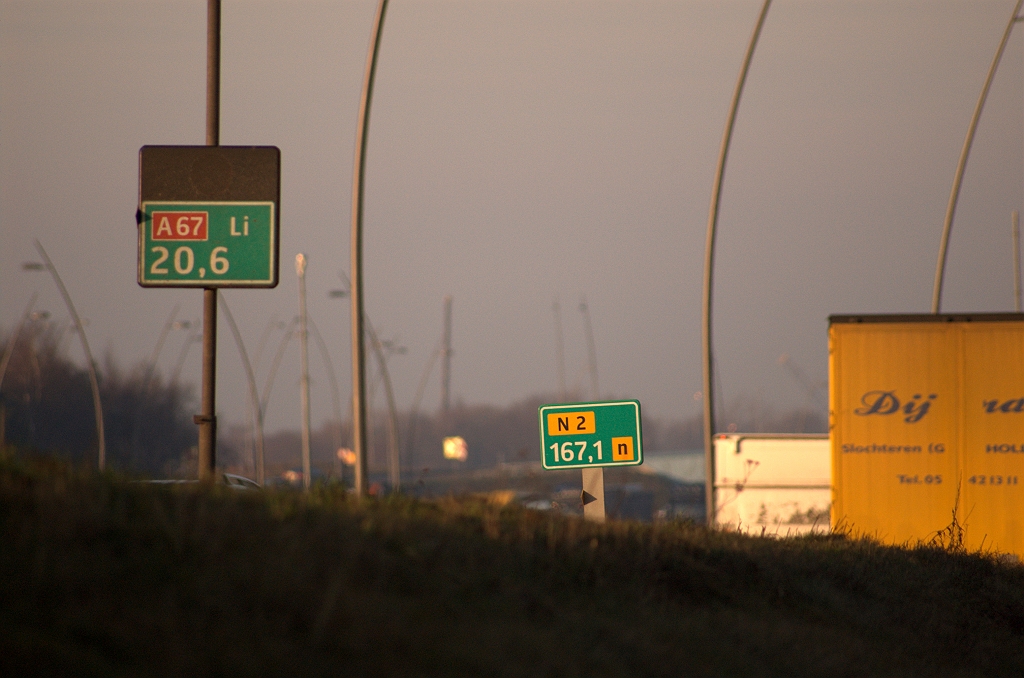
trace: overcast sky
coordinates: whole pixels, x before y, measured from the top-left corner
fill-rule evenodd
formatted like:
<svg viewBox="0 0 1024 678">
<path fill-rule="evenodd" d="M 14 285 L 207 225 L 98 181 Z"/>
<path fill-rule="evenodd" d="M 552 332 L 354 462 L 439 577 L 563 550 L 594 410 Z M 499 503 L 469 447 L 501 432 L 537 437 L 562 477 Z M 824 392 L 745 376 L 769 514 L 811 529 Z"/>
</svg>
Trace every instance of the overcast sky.
<svg viewBox="0 0 1024 678">
<path fill-rule="evenodd" d="M 646 410 L 661 417 L 688 417 L 699 410 L 701 281 L 708 206 L 721 135 L 740 64 L 760 1 L 392 0 L 385 25 L 370 129 L 365 214 L 366 311 L 379 333 L 409 349 L 389 361 L 400 409 L 407 409 L 441 336 L 443 297 L 454 296 L 452 398 L 501 405 L 557 389 L 553 300 L 561 300 L 568 384 L 589 388 L 580 300 L 585 295 L 593 321 L 602 396 L 638 398 Z M 777 361 L 785 353 L 815 382 L 826 381 L 828 314 L 928 312 L 946 201 L 970 118 L 1013 1 L 776 0 L 769 13 L 741 105 L 724 187 L 715 282 L 715 342 L 723 400 L 754 396 L 783 409 L 805 403 L 805 392 Z M 143 145 L 204 143 L 205 1 L 0 1 L 0 331 L 11 331 L 33 291 L 58 324 L 70 318 L 47 274 L 21 271 L 21 262 L 37 260 L 32 238 L 45 246 L 84 318 L 94 354 L 109 352 L 126 368 L 148 358 L 175 303 L 188 321 L 202 315 L 199 290 L 142 289 L 136 284 L 138 150 Z M 279 146 L 282 154 L 281 284 L 275 289 L 225 291 L 252 354 L 271 320 L 289 320 L 298 312 L 295 253 L 306 253 L 310 313 L 327 342 L 343 394 L 350 392 L 348 302 L 327 297 L 348 269 L 352 160 L 358 99 L 375 1 L 223 0 L 222 144 Z M 1024 179 L 1024 29 L 1017 25 L 992 89 L 968 166 L 949 254 L 944 311 L 1013 311 L 1010 211 L 1021 208 Z M 234 342 L 221 320 L 217 408 L 228 424 L 244 421 L 246 390 Z M 291 345 L 282 364 L 267 416 L 267 430 L 298 427 L 298 346 Z M 327 375 L 313 346 L 313 424 L 332 416 Z M 185 332 L 172 332 L 158 360 L 166 377 L 181 354 Z M 258 368 L 261 386 L 282 333 L 272 330 Z M 181 378 L 199 386 L 199 345 L 189 352 Z M 436 365 L 422 406 L 437 408 L 440 388 Z"/>
</svg>

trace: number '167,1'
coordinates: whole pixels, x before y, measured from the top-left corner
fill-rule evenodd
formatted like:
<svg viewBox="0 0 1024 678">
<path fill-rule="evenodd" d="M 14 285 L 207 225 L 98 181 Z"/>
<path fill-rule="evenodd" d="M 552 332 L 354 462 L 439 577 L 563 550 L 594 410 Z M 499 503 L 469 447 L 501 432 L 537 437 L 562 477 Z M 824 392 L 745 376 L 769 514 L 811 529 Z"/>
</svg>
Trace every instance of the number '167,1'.
<svg viewBox="0 0 1024 678">
<path fill-rule="evenodd" d="M 172 259 L 175 272 L 181 275 L 188 275 L 193 271 L 195 264 L 195 254 L 190 246 L 181 246 L 175 249 L 173 259 L 168 248 L 163 246 L 153 246 L 150 251 L 158 255 L 156 260 L 151 264 L 150 273 L 154 275 L 169 275 L 168 260 Z M 225 255 L 228 251 L 227 247 L 220 246 L 213 248 L 210 255 L 209 268 L 214 274 L 223 275 L 229 270 L 229 263 Z M 200 278 L 205 274 L 205 267 L 200 267 Z"/>
<path fill-rule="evenodd" d="M 560 444 L 555 442 L 549 446 L 553 453 L 555 461 L 569 462 L 578 461 L 589 461 L 584 458 L 584 454 L 588 446 L 587 441 L 573 442 L 567 441 Z M 603 460 L 602 441 L 597 441 L 593 443 L 596 453 L 596 460 Z"/>
</svg>

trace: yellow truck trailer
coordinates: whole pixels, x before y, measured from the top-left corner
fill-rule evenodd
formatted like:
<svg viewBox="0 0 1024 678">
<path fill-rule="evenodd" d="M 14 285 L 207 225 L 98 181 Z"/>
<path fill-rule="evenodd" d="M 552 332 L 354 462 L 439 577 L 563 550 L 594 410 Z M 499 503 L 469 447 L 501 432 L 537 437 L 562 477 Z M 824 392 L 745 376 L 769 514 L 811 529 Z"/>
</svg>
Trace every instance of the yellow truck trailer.
<svg viewBox="0 0 1024 678">
<path fill-rule="evenodd" d="M 966 548 L 1024 554 L 1024 314 L 831 316 L 829 325 L 830 429 L 832 464 L 832 523 L 892 543 L 927 541 L 948 529 L 963 536 Z"/>
</svg>

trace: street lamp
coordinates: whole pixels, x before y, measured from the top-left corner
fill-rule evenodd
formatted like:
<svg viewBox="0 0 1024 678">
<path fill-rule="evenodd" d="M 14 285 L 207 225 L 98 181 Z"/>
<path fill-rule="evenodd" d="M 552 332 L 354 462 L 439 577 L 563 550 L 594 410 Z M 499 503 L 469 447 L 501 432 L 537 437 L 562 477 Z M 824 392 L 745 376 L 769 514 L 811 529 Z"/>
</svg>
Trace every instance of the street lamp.
<svg viewBox="0 0 1024 678">
<path fill-rule="evenodd" d="M 322 358 L 327 369 L 327 374 L 332 393 L 332 397 L 337 423 L 335 442 L 336 449 L 342 447 L 342 421 L 341 398 L 334 367 L 329 355 L 326 344 L 319 331 L 318 327 L 312 318 L 307 318 L 309 327 L 321 353 Z"/>
<path fill-rule="evenodd" d="M 414 468 L 415 438 L 419 409 L 430 376 L 434 365 L 444 350 L 444 339 L 442 338 L 428 359 L 426 367 L 422 375 L 414 397 L 410 411 L 407 435 L 407 457 L 409 466 Z"/>
<path fill-rule="evenodd" d="M 377 362 L 380 368 L 382 381 L 384 385 L 389 415 L 388 420 L 389 448 L 388 463 L 390 484 L 393 491 L 398 491 L 400 487 L 399 437 L 397 419 L 397 410 L 390 376 L 387 367 L 387 356 L 393 353 L 402 354 L 407 352 L 406 347 L 395 347 L 394 342 L 381 340 L 367 317 L 365 324 Z"/>
<path fill-rule="evenodd" d="M 559 402 L 565 402 L 566 396 L 565 364 L 564 347 L 564 341 L 561 317 L 561 309 L 560 302 L 557 295 L 552 306 L 552 310 L 554 315 L 556 340 L 556 367 L 558 382 L 558 392 Z"/>
<path fill-rule="evenodd" d="M 703 430 L 705 457 L 706 520 L 710 526 L 715 524 L 715 499 L 714 495 L 715 465 L 713 442 L 714 431 L 713 388 L 712 313 L 714 253 L 719 210 L 726 163 L 739 104 L 753 55 L 772 0 L 765 0 L 751 36 L 743 63 L 738 77 L 723 134 L 713 187 L 707 229 L 704 266 L 702 320 L 703 414 Z"/>
<path fill-rule="evenodd" d="M 306 302 L 306 288 L 305 275 L 307 262 L 304 254 L 298 253 L 295 259 L 295 263 L 298 280 L 299 310 L 299 328 L 301 375 L 300 397 L 301 403 L 301 443 L 303 475 L 303 488 L 308 491 L 310 486 L 311 463 L 310 442 L 310 413 L 309 390 L 308 351 L 308 330 Z"/>
<path fill-rule="evenodd" d="M 300 322 L 300 318 L 296 317 L 289 323 L 271 321 L 268 325 L 261 340 L 261 345 L 258 351 L 256 361 L 257 367 L 260 361 L 259 355 L 262 350 L 262 345 L 271 329 L 283 329 L 285 332 L 272 359 L 262 393 L 257 403 L 261 420 L 265 417 L 269 400 L 269 396 L 279 367 L 288 343 L 297 333 L 293 328 Z M 340 396 L 335 371 L 326 346 L 315 322 L 307 316 L 307 322 L 312 335 L 318 346 L 324 363 L 326 367 L 339 428 L 341 424 L 341 415 Z M 337 434 L 337 441 L 340 448 L 340 429 Z"/>
<path fill-rule="evenodd" d="M 249 388 L 249 400 L 257 404 L 254 424 L 255 432 L 255 452 L 254 467 L 257 483 L 261 485 L 264 483 L 264 460 L 263 410 L 258 405 L 258 396 L 255 375 L 252 367 L 240 333 L 229 308 L 224 294 L 219 294 L 218 299 L 233 336 L 243 365 Z"/>
<path fill-rule="evenodd" d="M 374 21 L 367 57 L 357 122 L 353 177 L 352 218 L 350 232 L 351 296 L 352 397 L 353 409 L 353 449 L 356 455 L 355 476 L 355 487 L 357 496 L 362 497 L 368 490 L 366 431 L 364 322 L 365 318 L 363 293 L 362 240 L 363 203 L 364 194 L 366 155 L 372 94 L 380 42 L 388 0 L 380 0 Z"/>
<path fill-rule="evenodd" d="M 591 381 L 592 397 L 595 401 L 599 399 L 598 374 L 598 370 L 596 354 L 596 348 L 590 314 L 588 305 L 585 298 L 582 298 L 579 305 L 579 309 L 583 317 L 588 349 L 588 363 Z"/>
<path fill-rule="evenodd" d="M 183 344 L 171 375 L 169 384 L 176 384 L 182 370 L 190 348 L 194 344 L 202 342 L 201 327 L 200 321 L 198 319 L 194 321 L 181 321 L 181 329 L 188 329 L 189 331 Z"/>
<path fill-rule="evenodd" d="M 35 271 L 48 270 L 57 286 L 75 324 L 85 354 L 94 404 L 98 449 L 98 467 L 101 472 L 105 469 L 105 458 L 106 454 L 103 415 L 95 364 L 86 336 L 83 324 L 72 302 L 69 294 L 54 266 L 41 244 L 38 240 L 32 240 L 44 263 L 34 262 L 26 262 L 22 264 L 22 269 L 26 271 Z"/>
<path fill-rule="evenodd" d="M 369 337 L 371 346 L 381 371 L 381 376 L 384 384 L 389 414 L 389 478 L 394 492 L 400 488 L 399 437 L 397 419 L 397 412 L 392 385 L 387 367 L 384 352 L 385 344 L 381 341 L 368 317 L 364 314 L 361 326 Z M 364 446 L 362 457 L 358 448 L 358 437 L 356 421 L 360 415 L 360 407 L 355 406 L 355 396 L 353 402 L 353 450 L 356 454 L 356 485 L 358 494 L 358 483 L 361 476 L 364 481 L 368 477 L 365 450 L 366 437 L 362 438 Z M 345 290 L 333 290 L 329 293 L 332 298 L 341 298 L 347 295 Z M 342 272 L 338 273 L 351 290 L 352 285 Z M 365 400 L 365 383 L 357 389 Z M 404 353 L 407 349 L 399 347 L 398 353 Z M 365 411 L 362 411 L 364 419 L 363 426 L 365 436 Z M 359 475 L 362 463 L 362 476 Z M 392 347 L 394 342 L 388 342 Z M 353 376 L 354 383 L 357 377 Z"/>
<path fill-rule="evenodd" d="M 165 322 L 149 360 L 146 365 L 144 376 L 140 391 L 140 401 L 136 403 L 133 413 L 132 432 L 130 448 L 130 458 L 129 463 L 133 463 L 137 456 L 141 422 L 140 421 L 140 412 L 144 406 L 145 400 L 149 393 L 149 388 L 156 366 L 157 360 L 168 335 L 171 330 L 182 325 L 174 321 L 180 309 L 180 305 L 176 303 Z"/>
<path fill-rule="evenodd" d="M 955 173 L 945 217 L 943 231 L 941 236 L 934 283 L 931 313 L 936 314 L 940 313 L 945 266 L 950 235 L 963 177 L 974 137 L 987 96 L 1003 53 L 1015 23 L 1024 21 L 1019 15 L 1024 0 L 1018 0 L 1014 8 L 997 49 L 972 116 Z"/>
<path fill-rule="evenodd" d="M 31 312 L 37 298 L 37 293 L 33 293 L 25 309 L 19 322 L 9 340 L 5 348 L 3 356 L 0 360 L 0 390 L 2 390 L 2 385 L 7 367 L 13 355 L 14 348 L 19 335 L 24 326 L 30 319 L 34 320 L 42 318 L 49 317 L 49 312 Z M 0 431 L 0 437 L 2 437 L 2 431 Z"/>
</svg>

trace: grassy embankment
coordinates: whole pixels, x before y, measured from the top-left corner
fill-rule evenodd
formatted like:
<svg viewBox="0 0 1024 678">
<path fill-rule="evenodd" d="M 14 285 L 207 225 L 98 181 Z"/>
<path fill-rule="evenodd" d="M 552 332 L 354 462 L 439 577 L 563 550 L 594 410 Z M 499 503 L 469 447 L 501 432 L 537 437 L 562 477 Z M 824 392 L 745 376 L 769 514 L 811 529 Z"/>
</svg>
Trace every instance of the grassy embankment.
<svg viewBox="0 0 1024 678">
<path fill-rule="evenodd" d="M 246 493 L 219 488 L 154 487 L 72 470 L 54 463 L 0 461 L 0 675 L 94 675 L 701 676 L 1024 675 L 1024 567 L 947 547 L 892 548 L 843 536 L 792 539 L 752 538 L 686 524 L 647 525 L 615 522 L 604 526 L 464 498 L 419 502 L 402 498 L 357 502 L 330 491 Z"/>
</svg>

